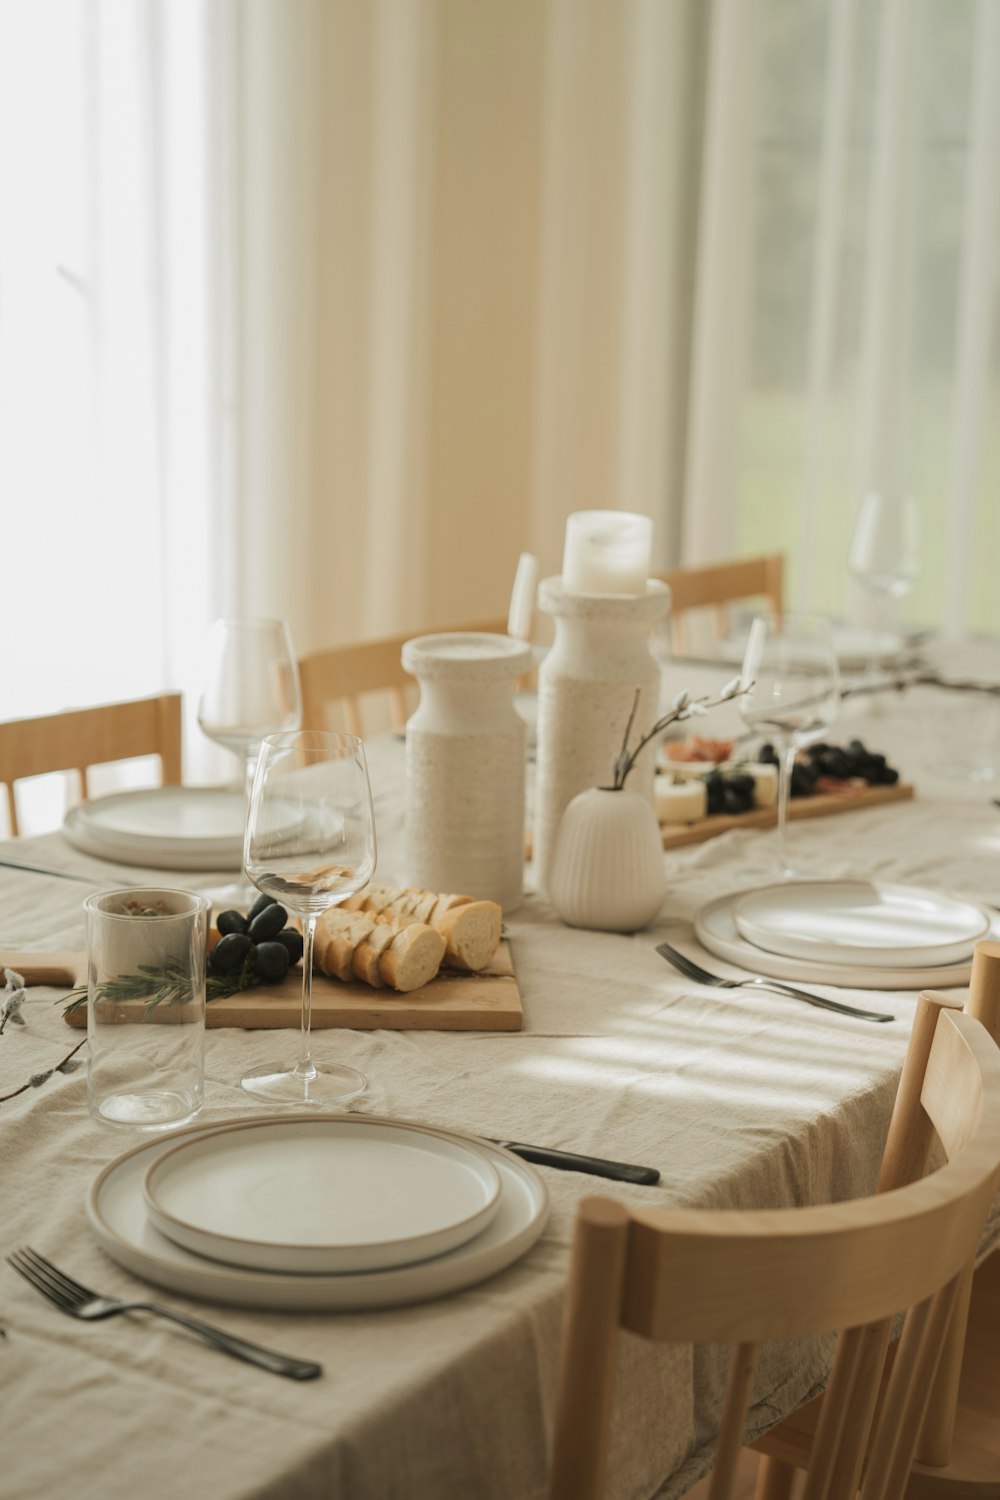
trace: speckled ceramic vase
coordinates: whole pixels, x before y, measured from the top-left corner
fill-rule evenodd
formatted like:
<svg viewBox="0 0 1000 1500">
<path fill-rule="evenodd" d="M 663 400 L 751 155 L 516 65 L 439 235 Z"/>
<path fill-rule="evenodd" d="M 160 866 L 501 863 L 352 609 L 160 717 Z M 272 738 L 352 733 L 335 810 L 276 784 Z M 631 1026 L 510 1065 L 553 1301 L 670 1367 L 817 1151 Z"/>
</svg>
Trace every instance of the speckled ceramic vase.
<svg viewBox="0 0 1000 1500">
<path fill-rule="evenodd" d="M 650 650 L 651 627 L 668 613 L 670 592 L 666 585 L 650 579 L 644 596 L 581 594 L 566 591 L 558 577 L 544 580 L 539 587 L 539 606 L 554 618 L 555 642 L 539 668 L 536 779 L 533 841 L 535 877 L 539 889 L 546 892 L 561 819 L 569 803 L 579 792 L 610 784 L 637 688 L 642 691 L 632 731 L 633 744 L 655 723 L 659 697 L 659 667 Z M 645 796 L 652 806 L 655 748 L 652 744 L 643 751 L 629 777 L 628 788 Z"/>
<path fill-rule="evenodd" d="M 530 646 L 506 636 L 469 632 L 421 636 L 403 645 L 402 665 L 420 681 L 420 703 L 406 730 L 406 881 L 413 886 L 497 901 L 507 913 L 519 906 L 523 891 L 525 791 L 525 724 L 513 705 L 515 682 L 533 666 Z"/>
</svg>

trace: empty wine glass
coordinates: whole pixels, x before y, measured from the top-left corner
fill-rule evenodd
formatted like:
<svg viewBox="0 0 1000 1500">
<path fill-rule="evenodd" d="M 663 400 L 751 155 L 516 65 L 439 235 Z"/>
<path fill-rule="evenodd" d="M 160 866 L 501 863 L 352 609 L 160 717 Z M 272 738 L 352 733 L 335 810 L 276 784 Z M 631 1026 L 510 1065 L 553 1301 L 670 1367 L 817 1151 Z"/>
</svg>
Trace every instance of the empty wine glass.
<svg viewBox="0 0 1000 1500">
<path fill-rule="evenodd" d="M 792 772 L 797 751 L 806 744 L 818 740 L 838 716 L 840 687 L 830 620 L 818 615 L 792 614 L 781 618 L 757 617 L 752 624 L 743 660 L 742 681 L 751 686 L 738 702 L 746 725 L 769 736 L 779 754 L 778 837 L 779 875 L 783 878 L 797 878 L 787 857 L 787 821 Z"/>
<path fill-rule="evenodd" d="M 232 618 L 213 621 L 208 633 L 204 684 L 198 706 L 198 723 L 205 735 L 240 757 L 244 788 L 249 791 L 257 751 L 266 734 L 297 729 L 301 723 L 301 698 L 297 664 L 288 623 L 278 619 Z"/>
<path fill-rule="evenodd" d="M 867 675 L 870 682 L 876 678 L 880 651 L 878 630 L 892 630 L 897 624 L 893 612 L 894 603 L 912 589 L 918 577 L 920 560 L 920 533 L 918 508 L 913 496 L 869 492 L 862 500 L 852 537 L 849 554 L 849 571 L 873 597 L 872 641 Z"/>
<path fill-rule="evenodd" d="M 305 1104 L 341 1104 L 361 1093 L 368 1083 L 362 1072 L 343 1064 L 316 1064 L 311 1055 L 312 972 L 315 929 L 320 914 L 368 884 L 376 865 L 376 840 L 373 808 L 363 743 L 353 736 L 319 731 L 298 731 L 267 736 L 259 752 L 252 787 L 244 847 L 245 872 L 261 892 L 272 896 L 301 919 L 304 937 L 302 1006 L 299 1057 L 294 1064 L 265 1066 L 241 1079 L 247 1092 L 274 1102 Z"/>
</svg>

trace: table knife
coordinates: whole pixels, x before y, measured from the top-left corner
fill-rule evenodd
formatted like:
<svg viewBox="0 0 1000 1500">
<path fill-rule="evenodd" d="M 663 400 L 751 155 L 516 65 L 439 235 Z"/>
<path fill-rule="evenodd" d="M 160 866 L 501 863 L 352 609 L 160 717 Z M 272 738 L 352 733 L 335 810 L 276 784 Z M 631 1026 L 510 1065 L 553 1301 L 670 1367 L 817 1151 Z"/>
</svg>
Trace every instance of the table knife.
<svg viewBox="0 0 1000 1500">
<path fill-rule="evenodd" d="M 532 1163 L 640 1185 L 653 1185 L 659 1182 L 661 1173 L 655 1168 L 633 1165 L 570 1152 L 561 1149 L 537 1146 L 507 1140 L 487 1139 Z"/>
</svg>

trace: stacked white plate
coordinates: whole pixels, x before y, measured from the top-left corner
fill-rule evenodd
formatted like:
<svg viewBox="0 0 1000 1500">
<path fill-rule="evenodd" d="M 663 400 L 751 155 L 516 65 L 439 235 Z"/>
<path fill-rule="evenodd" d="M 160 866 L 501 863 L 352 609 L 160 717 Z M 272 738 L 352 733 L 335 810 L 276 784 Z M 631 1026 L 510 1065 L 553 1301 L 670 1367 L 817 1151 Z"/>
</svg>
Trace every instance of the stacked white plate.
<svg viewBox="0 0 1000 1500">
<path fill-rule="evenodd" d="M 62 829 L 69 842 L 82 851 L 112 861 L 152 868 L 194 870 L 229 870 L 241 867 L 246 804 L 243 792 L 221 788 L 169 787 L 128 791 L 95 798 L 69 810 Z"/>
<path fill-rule="evenodd" d="M 212 1301 L 271 1308 L 345 1309 L 378 1307 L 434 1298 L 487 1279 L 525 1253 L 543 1231 L 548 1211 L 547 1189 L 534 1169 L 511 1153 L 476 1138 L 401 1121 L 354 1115 L 282 1115 L 220 1125 L 193 1126 L 131 1149 L 99 1173 L 88 1198 L 88 1218 L 105 1250 L 131 1272 L 171 1290 Z"/>
<path fill-rule="evenodd" d="M 751 972 L 769 977 L 872 989 L 915 989 L 931 986 L 960 986 L 968 983 L 975 944 L 990 933 L 995 921 L 989 911 L 974 902 L 926 889 L 877 881 L 788 881 L 751 891 L 732 894 L 708 903 L 695 917 L 695 933 L 702 945 L 712 953 Z"/>
</svg>

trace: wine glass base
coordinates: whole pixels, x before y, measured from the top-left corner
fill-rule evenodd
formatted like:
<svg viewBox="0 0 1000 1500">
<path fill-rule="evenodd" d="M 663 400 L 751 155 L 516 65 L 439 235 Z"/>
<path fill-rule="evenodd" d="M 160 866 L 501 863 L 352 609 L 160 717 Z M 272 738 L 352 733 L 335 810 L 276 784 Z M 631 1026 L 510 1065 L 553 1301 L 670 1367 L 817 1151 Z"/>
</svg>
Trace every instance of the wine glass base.
<svg viewBox="0 0 1000 1500">
<path fill-rule="evenodd" d="M 369 1084 L 366 1076 L 354 1068 L 344 1065 L 313 1065 L 308 1074 L 274 1064 L 261 1067 L 243 1077 L 241 1083 L 244 1090 L 256 1097 L 272 1103 L 323 1106 L 343 1104 L 363 1093 Z"/>
</svg>

